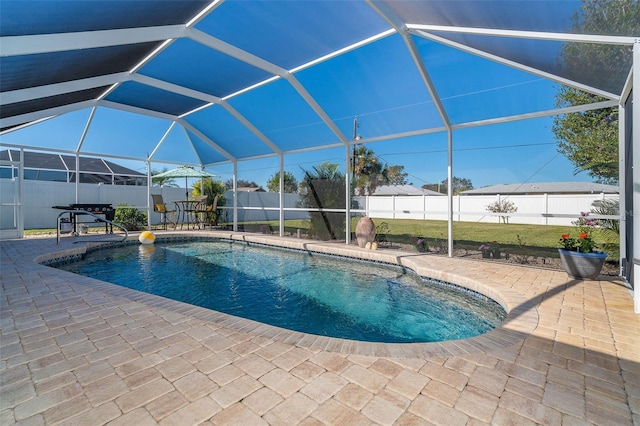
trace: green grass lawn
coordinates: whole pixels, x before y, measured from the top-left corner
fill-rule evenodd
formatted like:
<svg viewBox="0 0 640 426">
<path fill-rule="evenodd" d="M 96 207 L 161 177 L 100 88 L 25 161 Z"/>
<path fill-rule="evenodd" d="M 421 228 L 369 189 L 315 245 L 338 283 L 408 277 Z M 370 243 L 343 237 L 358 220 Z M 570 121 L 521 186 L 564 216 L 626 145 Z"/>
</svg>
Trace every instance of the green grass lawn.
<svg viewBox="0 0 640 426">
<path fill-rule="evenodd" d="M 526 254 L 531 256 L 552 257 L 557 257 L 558 240 L 563 233 L 576 231 L 570 226 L 536 225 L 464 222 L 453 222 L 454 248 L 473 251 L 477 251 L 481 244 L 494 241 L 499 244 L 503 252 L 514 254 Z M 411 244 L 416 237 L 428 238 L 429 246 L 437 246 L 446 247 L 447 233 L 447 222 L 434 220 L 388 219 L 373 219 L 378 229 L 383 222 L 388 226 L 387 240 L 392 244 Z M 278 221 L 248 222 L 240 224 L 241 229 L 251 232 L 260 232 L 265 225 L 269 225 L 272 231 L 278 230 L 279 225 Z M 309 225 L 309 220 L 285 220 L 285 233 L 295 234 L 299 228 L 306 235 Z M 40 235 L 55 234 L 55 229 L 34 229 L 25 231 L 25 235 Z M 593 237 L 601 245 L 604 241 L 603 236 L 596 232 Z M 610 255 L 610 260 L 618 260 L 619 256 L 615 251 L 608 250 Z M 351 225 L 352 233 L 355 229 L 358 218 L 353 218 Z"/>
<path fill-rule="evenodd" d="M 576 232 L 573 226 L 538 225 L 464 222 L 453 222 L 454 248 L 477 251 L 481 244 L 494 241 L 498 243 L 503 251 L 513 254 L 526 254 L 531 256 L 552 257 L 558 257 L 557 249 L 559 247 L 558 241 L 563 233 Z M 447 222 L 435 220 L 389 219 L 373 219 L 378 229 L 383 222 L 388 226 L 387 240 L 391 243 L 410 244 L 417 237 L 427 238 L 430 246 L 446 245 L 447 235 Z M 295 234 L 298 228 L 305 234 L 309 226 L 307 220 L 285 220 L 285 232 Z M 279 225 L 277 221 L 245 223 L 246 229 L 253 232 L 260 232 L 260 226 L 267 224 L 275 231 Z M 597 231 L 594 235 L 595 240 L 600 243 L 604 243 L 604 239 Z M 351 225 L 352 232 L 354 232 L 358 219 L 353 217 Z M 617 259 L 616 254 L 610 252 L 610 259 Z"/>
</svg>

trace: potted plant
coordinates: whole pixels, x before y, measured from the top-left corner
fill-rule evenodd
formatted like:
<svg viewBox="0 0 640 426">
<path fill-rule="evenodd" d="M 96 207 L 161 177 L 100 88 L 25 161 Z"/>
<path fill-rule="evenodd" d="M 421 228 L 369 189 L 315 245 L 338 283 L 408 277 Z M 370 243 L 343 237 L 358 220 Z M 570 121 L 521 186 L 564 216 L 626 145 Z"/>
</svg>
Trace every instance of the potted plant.
<svg viewBox="0 0 640 426">
<path fill-rule="evenodd" d="M 581 213 L 581 217 L 573 223 L 576 227 L 575 237 L 568 233 L 562 234 L 559 242 L 562 247 L 558 249 L 560 255 L 561 263 L 564 269 L 570 277 L 578 279 L 594 279 L 599 275 L 607 256 L 607 253 L 595 250 L 598 246 L 593 239 L 592 233 L 597 225 L 596 222 L 588 218 L 588 213 Z"/>
<path fill-rule="evenodd" d="M 427 239 L 423 237 L 416 237 L 414 238 L 413 239 L 413 244 L 417 251 L 420 252 L 427 252 L 428 248 Z"/>
<path fill-rule="evenodd" d="M 491 242 L 485 243 L 478 248 L 482 253 L 482 258 L 490 258 L 499 259 L 501 258 L 500 245 L 495 241 Z"/>
<path fill-rule="evenodd" d="M 481 249 L 482 257 L 483 258 L 490 258 L 491 256 L 491 247 L 489 243 L 483 243 L 479 248 L 480 251 Z"/>
</svg>

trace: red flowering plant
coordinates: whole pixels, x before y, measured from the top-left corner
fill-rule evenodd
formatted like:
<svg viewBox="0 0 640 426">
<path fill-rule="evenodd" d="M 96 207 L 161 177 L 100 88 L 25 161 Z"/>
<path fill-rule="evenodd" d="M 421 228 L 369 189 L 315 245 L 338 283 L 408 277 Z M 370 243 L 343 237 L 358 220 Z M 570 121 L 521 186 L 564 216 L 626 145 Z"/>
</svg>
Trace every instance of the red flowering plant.
<svg viewBox="0 0 640 426">
<path fill-rule="evenodd" d="M 597 222 L 588 217 L 589 213 L 587 212 L 581 212 L 581 216 L 578 220 L 571 222 L 575 225 L 577 236 L 572 237 L 570 233 L 566 233 L 562 235 L 559 241 L 560 244 L 565 250 L 576 251 L 587 253 L 591 253 L 597 246 L 592 236 L 592 232 L 597 226 Z"/>
</svg>

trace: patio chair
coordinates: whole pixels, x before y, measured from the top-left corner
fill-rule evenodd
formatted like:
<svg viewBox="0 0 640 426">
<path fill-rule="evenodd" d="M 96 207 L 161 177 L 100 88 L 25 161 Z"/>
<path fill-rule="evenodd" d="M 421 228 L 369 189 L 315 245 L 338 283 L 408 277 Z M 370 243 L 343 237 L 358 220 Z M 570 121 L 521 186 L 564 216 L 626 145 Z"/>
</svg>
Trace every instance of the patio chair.
<svg viewBox="0 0 640 426">
<path fill-rule="evenodd" d="M 176 214 L 177 210 L 168 209 L 163 199 L 162 195 L 158 194 L 151 194 L 153 202 L 153 211 L 161 214 L 161 224 L 163 224 L 163 229 L 167 231 L 167 223 L 172 223 L 175 230 L 176 226 Z"/>
<path fill-rule="evenodd" d="M 200 222 L 205 230 L 208 224 L 211 228 L 216 225 L 218 212 L 217 209 L 218 195 L 216 195 L 211 205 L 206 205 L 206 202 L 204 202 L 199 206 L 201 207 L 197 215 L 199 219 L 199 224 Z"/>
</svg>

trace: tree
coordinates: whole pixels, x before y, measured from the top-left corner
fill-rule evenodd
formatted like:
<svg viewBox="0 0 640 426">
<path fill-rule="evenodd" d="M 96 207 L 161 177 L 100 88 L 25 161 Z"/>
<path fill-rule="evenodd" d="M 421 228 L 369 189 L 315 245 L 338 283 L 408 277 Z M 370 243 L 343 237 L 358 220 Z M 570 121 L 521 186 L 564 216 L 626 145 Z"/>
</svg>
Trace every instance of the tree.
<svg viewBox="0 0 640 426">
<path fill-rule="evenodd" d="M 352 181 L 352 186 L 353 190 L 356 195 L 370 195 L 374 193 L 378 186 L 387 184 L 396 185 L 402 185 L 407 184 L 407 179 L 408 174 L 404 172 L 404 166 L 400 165 L 389 166 L 386 162 L 382 161 L 372 150 L 362 145 L 356 145 L 354 148 L 354 157 L 351 171 L 354 175 Z"/>
<path fill-rule="evenodd" d="M 617 184 L 619 172 L 618 167 L 618 116 L 617 109 L 611 108 L 568 114 L 555 117 L 552 129 L 558 141 L 557 150 L 574 164 L 576 173 L 585 171 L 599 183 Z M 567 87 L 563 87 L 557 96 L 556 106 L 560 107 L 602 101 L 602 98 Z"/>
<path fill-rule="evenodd" d="M 354 160 L 353 169 L 354 175 L 352 184 L 357 195 L 373 194 L 379 185 L 387 183 L 387 167 L 385 163 L 379 160 L 372 150 L 363 145 L 357 145 L 354 149 Z"/>
<path fill-rule="evenodd" d="M 174 183 L 174 178 L 168 177 L 155 177 L 153 176 L 167 171 L 169 170 L 165 167 L 162 171 L 156 171 L 152 170 L 151 172 L 152 178 L 152 185 L 154 186 L 165 187 L 178 187 L 178 185 Z"/>
<path fill-rule="evenodd" d="M 207 195 L 207 200 L 206 204 L 211 205 L 216 195 L 218 195 L 218 201 L 217 206 L 224 206 L 226 201 L 224 195 L 227 189 L 225 185 L 222 181 L 214 180 L 211 178 L 206 178 L 197 181 L 193 185 L 193 195 L 196 196 L 203 195 Z M 204 182 L 204 191 L 202 191 L 201 186 L 201 182 Z"/>
<path fill-rule="evenodd" d="M 567 157 L 576 167 L 576 173 L 585 171 L 599 182 L 614 184 L 618 182 L 618 116 L 616 107 L 597 110 L 567 114 L 555 117 L 552 129 L 558 141 L 558 151 Z M 581 81 L 612 92 L 616 91 L 616 81 L 624 80 L 627 76 L 619 73 L 627 69 L 632 59 L 630 48 L 623 46 L 582 43 L 566 43 L 561 51 L 560 58 L 563 74 L 570 79 Z M 583 0 L 580 13 L 574 15 L 574 32 L 581 33 L 623 35 L 640 34 L 640 3 L 636 0 Z M 603 101 L 602 97 L 570 87 L 563 86 L 556 95 L 556 106 L 561 107 L 585 104 Z"/>
<path fill-rule="evenodd" d="M 461 192 L 469 190 L 474 188 L 472 183 L 470 179 L 455 177 L 454 175 L 452 182 L 453 195 L 457 195 Z M 448 178 L 437 184 L 426 184 L 422 185 L 422 188 L 446 194 L 448 193 Z"/>
<path fill-rule="evenodd" d="M 239 179 L 238 181 L 237 179 L 237 187 L 240 188 L 258 188 L 260 187 L 256 182 Z M 233 188 L 233 180 L 229 179 L 224 182 L 225 187 L 230 190 Z"/>
<path fill-rule="evenodd" d="M 407 178 L 408 174 L 404 172 L 404 166 L 400 165 L 395 165 L 387 167 L 387 176 L 388 184 L 393 185 L 404 185 L 408 184 Z"/>
<path fill-rule="evenodd" d="M 284 193 L 296 193 L 298 190 L 298 184 L 297 180 L 293 174 L 284 170 Z M 267 182 L 267 190 L 270 192 L 279 192 L 280 176 L 280 172 L 276 172 Z"/>
</svg>

